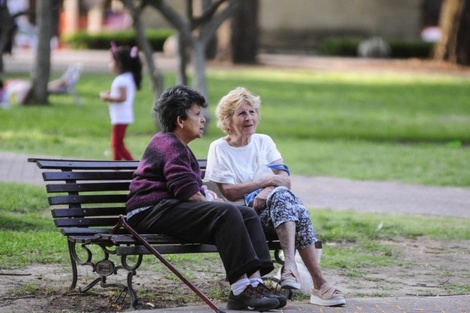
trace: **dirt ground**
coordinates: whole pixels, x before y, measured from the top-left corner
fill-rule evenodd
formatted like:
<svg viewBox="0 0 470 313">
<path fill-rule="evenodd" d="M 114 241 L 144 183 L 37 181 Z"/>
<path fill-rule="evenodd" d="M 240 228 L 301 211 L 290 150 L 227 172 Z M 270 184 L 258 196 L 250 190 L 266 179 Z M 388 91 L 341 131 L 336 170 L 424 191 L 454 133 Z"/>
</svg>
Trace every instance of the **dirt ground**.
<svg viewBox="0 0 470 313">
<path fill-rule="evenodd" d="M 367 297 L 448 295 L 461 293 L 462 289 L 453 289 L 457 286 L 468 286 L 470 275 L 468 268 L 470 261 L 469 241 L 435 241 L 422 238 L 383 242 L 391 249 L 394 258 L 401 261 L 399 265 L 394 265 L 383 267 L 364 267 L 346 271 L 325 269 L 324 273 L 330 281 L 338 286 L 348 298 Z M 24 269 L 12 270 L 0 270 L 0 312 L 120 312 L 129 311 L 129 299 L 120 297 L 117 291 L 96 286 L 88 293 L 80 293 L 76 290 L 68 291 L 71 278 L 69 267 L 57 265 L 34 265 Z M 201 300 L 194 296 L 189 288 L 178 280 L 171 272 L 162 265 L 144 264 L 134 279 L 134 286 L 141 300 L 137 309 L 141 310 L 202 304 Z M 229 289 L 224 279 L 224 271 L 217 257 L 212 256 L 207 262 L 188 263 L 183 259 L 174 263 L 198 288 L 219 302 L 223 302 Z M 86 273 L 81 268 L 80 273 L 86 277 L 78 283 L 89 282 L 92 274 L 89 266 Z M 116 279 L 125 284 L 125 274 L 110 276 L 108 283 Z M 307 301 L 307 297 L 297 292 L 291 301 Z M 328 247 L 325 252 L 335 247 Z"/>
</svg>

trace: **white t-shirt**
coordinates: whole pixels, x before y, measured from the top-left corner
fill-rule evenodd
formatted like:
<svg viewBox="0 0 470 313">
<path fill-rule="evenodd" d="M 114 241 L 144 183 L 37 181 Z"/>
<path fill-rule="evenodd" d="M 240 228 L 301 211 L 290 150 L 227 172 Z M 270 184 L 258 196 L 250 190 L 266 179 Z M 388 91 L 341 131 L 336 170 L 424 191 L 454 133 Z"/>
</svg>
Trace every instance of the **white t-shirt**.
<svg viewBox="0 0 470 313">
<path fill-rule="evenodd" d="M 204 180 L 211 181 L 218 183 L 238 184 L 247 182 L 263 176 L 263 172 L 267 171 L 271 171 L 266 165 L 282 158 L 273 140 L 268 135 L 260 134 L 253 134 L 249 144 L 243 147 L 231 147 L 223 137 L 211 143 L 208 153 L 207 164 Z"/>
<path fill-rule="evenodd" d="M 127 98 L 126 101 L 120 102 L 109 102 L 109 111 L 111 120 L 111 124 L 130 124 L 134 122 L 134 115 L 133 104 L 135 96 L 136 89 L 132 73 L 127 72 L 116 76 L 111 85 L 110 97 L 119 97 L 120 95 L 119 89 L 123 86 L 126 90 L 126 94 Z"/>
</svg>

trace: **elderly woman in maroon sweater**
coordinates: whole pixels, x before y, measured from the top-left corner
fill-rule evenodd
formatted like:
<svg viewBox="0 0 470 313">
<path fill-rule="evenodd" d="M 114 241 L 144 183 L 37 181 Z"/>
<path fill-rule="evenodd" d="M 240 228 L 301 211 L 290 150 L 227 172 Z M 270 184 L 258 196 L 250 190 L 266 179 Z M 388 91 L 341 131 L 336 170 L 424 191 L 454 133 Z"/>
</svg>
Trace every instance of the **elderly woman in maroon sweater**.
<svg viewBox="0 0 470 313">
<path fill-rule="evenodd" d="M 178 85 L 165 90 L 153 108 L 158 115 L 162 130 L 153 137 L 143 155 L 130 186 L 130 192 L 127 203 L 127 221 L 138 232 L 168 234 L 184 240 L 216 245 L 226 271 L 226 277 L 231 286 L 227 309 L 265 311 L 284 306 L 287 302 L 285 296 L 273 293 L 263 282 L 261 277 L 274 269 L 260 221 L 255 211 L 250 208 L 212 200 L 202 183 L 200 170 L 197 160 L 188 145 L 191 141 L 203 136 L 205 120 L 201 112 L 207 105 L 203 96 L 189 87 Z"/>
</svg>

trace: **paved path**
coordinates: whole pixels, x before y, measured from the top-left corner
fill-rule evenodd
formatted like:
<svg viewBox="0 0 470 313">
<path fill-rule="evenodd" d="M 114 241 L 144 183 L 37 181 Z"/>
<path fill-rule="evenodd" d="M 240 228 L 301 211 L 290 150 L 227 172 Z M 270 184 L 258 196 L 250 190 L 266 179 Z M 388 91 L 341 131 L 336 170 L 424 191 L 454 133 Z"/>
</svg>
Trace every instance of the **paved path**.
<svg viewBox="0 0 470 313">
<path fill-rule="evenodd" d="M 305 301 L 304 303 L 294 302 L 296 303 L 289 302 L 286 307 L 280 310 L 273 310 L 269 312 L 282 312 L 289 313 L 300 312 L 323 313 L 418 313 L 466 313 L 470 312 L 470 296 L 447 296 L 445 297 L 410 297 L 388 298 L 361 298 L 347 299 L 347 303 L 345 307 L 331 308 L 320 307 L 309 304 Z M 133 313 L 141 312 L 142 313 L 174 313 L 178 312 L 193 313 L 214 312 L 207 306 L 184 307 L 169 309 L 165 309 L 133 311 Z M 223 302 L 218 308 L 225 310 L 225 305 Z M 225 311 L 228 312 L 247 312 L 245 311 Z"/>
<path fill-rule="evenodd" d="M 393 182 L 382 182 L 360 181 L 339 178 L 323 177 L 292 176 L 293 189 L 301 198 L 306 206 L 312 208 L 350 209 L 367 212 L 376 212 L 448 216 L 470 218 L 470 188 L 442 187 L 434 187 L 410 185 Z M 33 164 L 27 162 L 28 155 L 6 152 L 0 152 L 0 181 L 19 182 L 25 182 L 33 184 L 43 184 L 40 170 Z"/>
<path fill-rule="evenodd" d="M 319 57 L 308 55 L 283 55 L 259 53 L 258 58 L 259 65 L 274 68 L 310 69 L 316 71 L 349 71 L 376 72 L 383 73 L 384 71 L 417 72 L 433 75 L 451 75 L 466 78 L 470 78 L 470 67 L 466 67 L 442 63 L 414 59 L 404 60 L 346 58 L 330 57 Z M 84 65 L 83 72 L 109 72 L 109 52 L 105 50 L 53 50 L 51 56 L 51 67 L 53 72 L 62 73 L 70 63 L 80 62 Z M 17 50 L 11 55 L 4 55 L 4 61 L 5 73 L 30 73 L 33 68 L 34 54 L 28 50 Z M 158 69 L 162 71 L 175 71 L 177 67 L 176 59 L 163 53 L 154 53 L 154 60 Z M 230 64 L 211 61 L 207 63 L 208 68 L 233 68 Z M 239 65 L 236 67 L 252 67 Z"/>
<path fill-rule="evenodd" d="M 351 209 L 359 211 L 416 214 L 470 218 L 470 189 L 449 187 L 444 188 L 409 185 L 393 182 L 374 182 L 325 177 L 315 177 L 293 176 L 293 189 L 303 200 L 307 206 L 312 208 Z M 320 308 L 304 302 L 291 302 L 279 312 L 332 312 L 353 313 L 357 312 L 370 313 L 374 312 L 395 313 L 413 312 L 470 313 L 470 294 L 460 296 L 382 298 L 361 298 L 347 299 L 347 305 L 342 308 Z M 300 62 L 298 57 L 284 56 L 260 55 L 261 63 L 269 66 L 296 67 L 309 68 L 319 70 L 352 70 L 360 64 L 363 68 L 367 64 L 367 70 L 377 70 L 383 61 L 368 61 L 353 59 L 342 60 L 338 58 L 321 58 L 302 56 Z M 27 162 L 28 155 L 0 151 L 0 182 L 14 182 L 34 184 L 43 184 L 40 170 L 33 164 Z M 81 62 L 85 64 L 85 71 L 107 71 L 107 51 L 58 51 L 53 53 L 52 62 L 53 70 L 62 71 L 72 62 Z M 30 72 L 33 56 L 26 51 L 5 57 L 5 72 Z M 211 312 L 208 306 L 201 304 L 200 306 L 169 309 L 145 310 L 149 313 L 178 312 L 192 312 L 196 313 Z M 157 66 L 162 70 L 170 70 L 175 68 L 174 59 L 160 54 L 157 58 Z M 453 68 L 445 72 L 469 77 L 470 70 Z M 394 66 L 401 66 L 402 62 L 395 62 Z M 224 309 L 225 303 L 221 303 L 220 307 Z"/>
<path fill-rule="evenodd" d="M 361 181 L 347 179 L 326 177 L 315 177 L 295 176 L 293 180 L 293 189 L 301 198 L 308 207 L 318 208 L 349 209 L 367 212 L 376 212 L 414 214 L 427 215 L 461 217 L 470 218 L 470 188 L 444 187 L 435 187 L 412 185 L 395 182 Z"/>
</svg>

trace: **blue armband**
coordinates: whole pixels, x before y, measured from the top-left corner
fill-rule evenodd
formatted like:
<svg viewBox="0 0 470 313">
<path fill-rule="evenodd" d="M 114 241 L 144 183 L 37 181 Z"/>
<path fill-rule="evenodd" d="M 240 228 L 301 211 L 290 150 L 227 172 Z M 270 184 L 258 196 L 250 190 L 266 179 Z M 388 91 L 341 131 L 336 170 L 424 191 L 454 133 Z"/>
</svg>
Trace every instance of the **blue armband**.
<svg viewBox="0 0 470 313">
<path fill-rule="evenodd" d="M 269 164 L 266 164 L 266 166 L 272 169 L 281 170 L 286 171 L 290 177 L 290 171 L 287 165 L 283 164 L 273 163 Z"/>
</svg>

